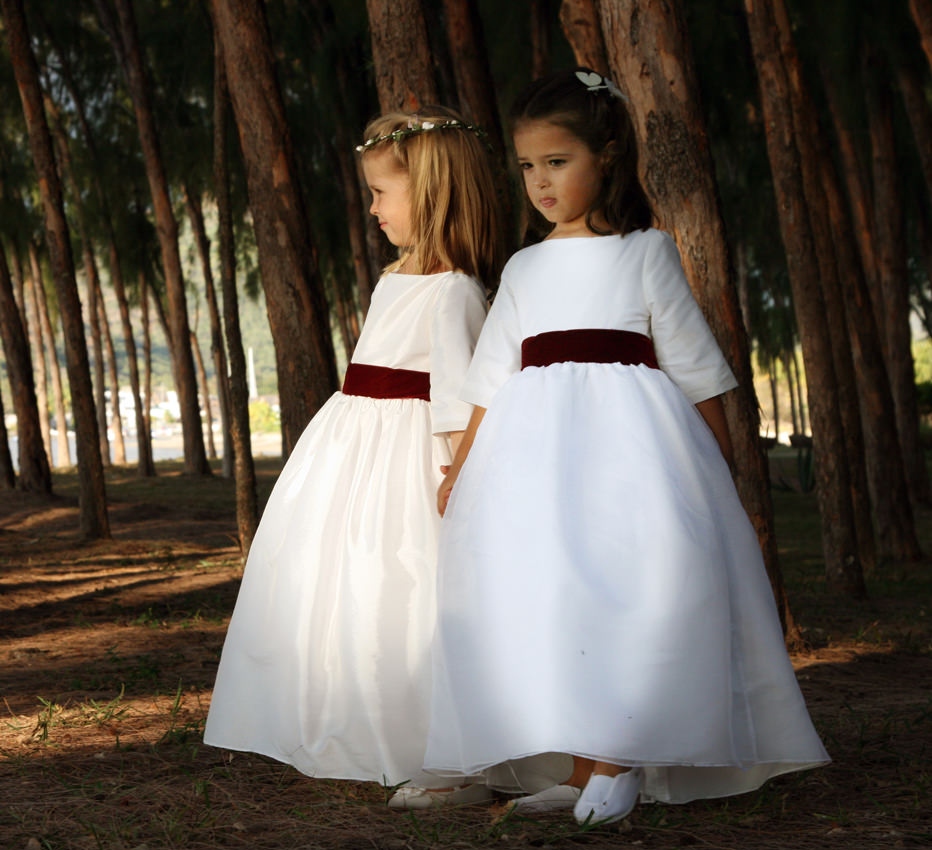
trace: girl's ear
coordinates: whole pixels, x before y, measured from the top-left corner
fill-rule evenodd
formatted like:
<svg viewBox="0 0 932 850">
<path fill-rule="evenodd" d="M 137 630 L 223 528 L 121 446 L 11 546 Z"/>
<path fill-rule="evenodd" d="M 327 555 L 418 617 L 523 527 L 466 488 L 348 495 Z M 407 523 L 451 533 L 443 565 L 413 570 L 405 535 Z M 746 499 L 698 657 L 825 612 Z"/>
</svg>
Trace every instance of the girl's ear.
<svg viewBox="0 0 932 850">
<path fill-rule="evenodd" d="M 610 140 L 603 149 L 599 157 L 599 165 L 603 174 L 609 170 L 611 164 L 618 154 L 618 146 L 616 140 Z"/>
</svg>

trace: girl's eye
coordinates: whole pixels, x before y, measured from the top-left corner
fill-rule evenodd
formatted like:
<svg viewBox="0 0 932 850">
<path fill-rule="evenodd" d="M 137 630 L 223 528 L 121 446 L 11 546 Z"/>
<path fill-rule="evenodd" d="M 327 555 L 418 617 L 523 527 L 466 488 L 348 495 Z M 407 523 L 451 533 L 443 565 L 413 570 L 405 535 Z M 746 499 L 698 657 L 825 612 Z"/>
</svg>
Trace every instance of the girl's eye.
<svg viewBox="0 0 932 850">
<path fill-rule="evenodd" d="M 525 171 L 531 169 L 532 165 L 530 163 L 526 162 L 523 162 L 519 163 L 519 169 Z"/>
<path fill-rule="evenodd" d="M 566 160 L 562 159 L 552 159 L 547 162 L 552 167 L 559 167 L 565 164 Z"/>
</svg>

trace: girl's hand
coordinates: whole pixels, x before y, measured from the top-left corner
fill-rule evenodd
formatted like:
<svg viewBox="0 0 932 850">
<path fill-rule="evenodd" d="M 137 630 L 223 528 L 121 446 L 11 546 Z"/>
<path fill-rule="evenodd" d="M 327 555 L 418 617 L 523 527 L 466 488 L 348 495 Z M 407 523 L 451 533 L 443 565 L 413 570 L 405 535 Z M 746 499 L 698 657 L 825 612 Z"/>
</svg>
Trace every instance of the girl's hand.
<svg viewBox="0 0 932 850">
<path fill-rule="evenodd" d="M 445 513 L 452 489 L 458 476 L 458 469 L 452 472 L 450 466 L 441 466 L 441 471 L 445 476 L 438 489 L 437 496 L 437 505 L 439 513 L 442 517 Z"/>
</svg>

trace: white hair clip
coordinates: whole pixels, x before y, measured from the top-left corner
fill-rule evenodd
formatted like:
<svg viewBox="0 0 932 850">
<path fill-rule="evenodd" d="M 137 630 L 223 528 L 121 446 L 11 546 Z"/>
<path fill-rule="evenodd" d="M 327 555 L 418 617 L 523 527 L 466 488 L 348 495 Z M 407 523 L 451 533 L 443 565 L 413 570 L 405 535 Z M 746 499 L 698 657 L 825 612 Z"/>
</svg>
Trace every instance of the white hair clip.
<svg viewBox="0 0 932 850">
<path fill-rule="evenodd" d="M 596 72 L 577 71 L 576 76 L 587 88 L 588 91 L 595 92 L 602 90 L 607 91 L 610 95 L 628 103 L 628 99 L 612 81 Z"/>
</svg>

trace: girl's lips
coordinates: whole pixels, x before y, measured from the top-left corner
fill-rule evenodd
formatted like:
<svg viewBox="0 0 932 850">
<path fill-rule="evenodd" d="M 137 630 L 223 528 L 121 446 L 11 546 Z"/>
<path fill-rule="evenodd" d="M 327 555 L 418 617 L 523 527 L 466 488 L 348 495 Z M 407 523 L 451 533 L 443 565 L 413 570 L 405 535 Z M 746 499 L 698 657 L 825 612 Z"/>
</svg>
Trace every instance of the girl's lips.
<svg viewBox="0 0 932 850">
<path fill-rule="evenodd" d="M 544 198 L 540 199 L 540 205 L 546 208 L 550 208 L 556 204 L 556 198 Z"/>
</svg>

